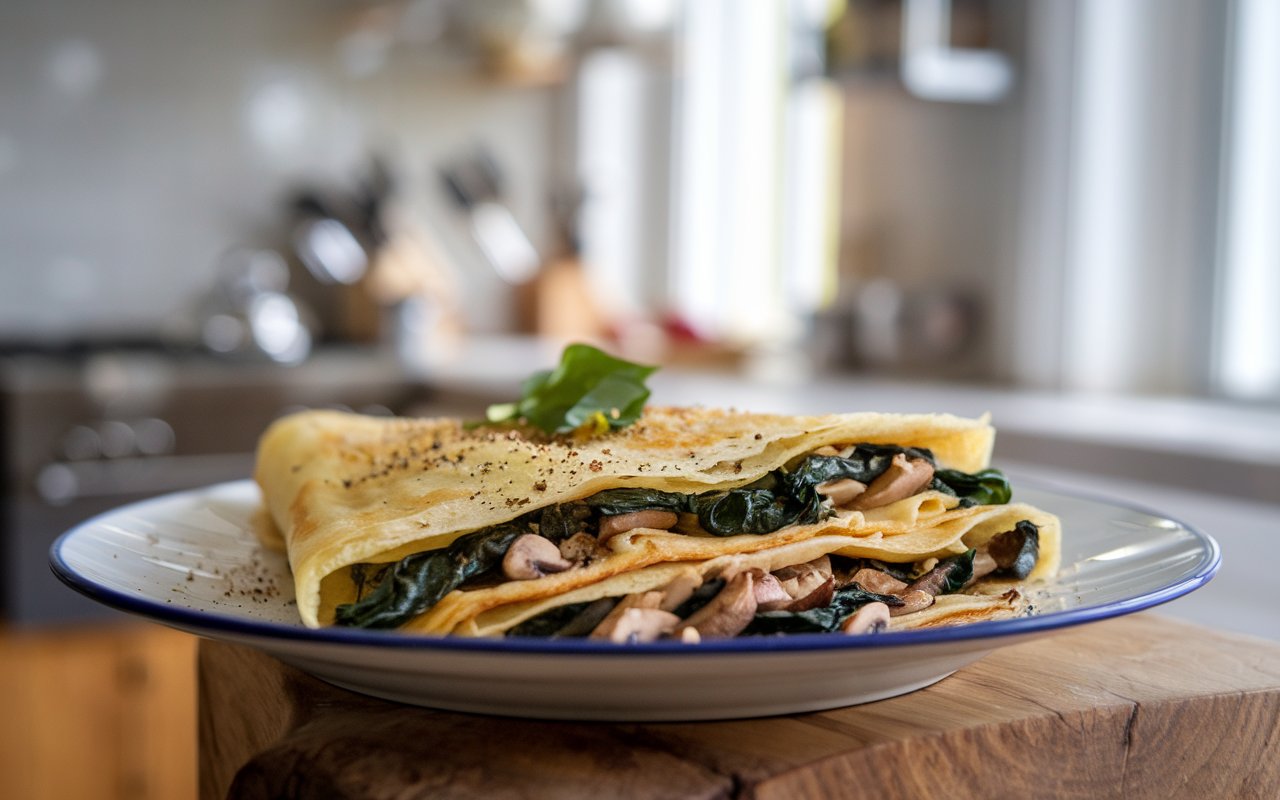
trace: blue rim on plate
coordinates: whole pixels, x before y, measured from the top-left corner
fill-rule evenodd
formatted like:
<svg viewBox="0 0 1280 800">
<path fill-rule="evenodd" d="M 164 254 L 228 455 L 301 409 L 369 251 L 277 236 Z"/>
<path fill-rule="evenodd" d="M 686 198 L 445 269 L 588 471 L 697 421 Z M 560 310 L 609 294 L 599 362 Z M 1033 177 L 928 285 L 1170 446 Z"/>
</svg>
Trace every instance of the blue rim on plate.
<svg viewBox="0 0 1280 800">
<path fill-rule="evenodd" d="M 1019 481 L 1023 485 L 1172 522 L 1192 536 L 1200 546 L 1198 563 L 1179 579 L 1126 599 L 1022 617 L 919 630 L 890 632 L 873 636 L 844 636 L 821 633 L 711 640 L 693 646 L 674 641 L 627 645 L 576 639 L 483 639 L 410 636 L 391 631 L 332 628 L 314 629 L 272 622 L 247 620 L 224 614 L 181 608 L 106 586 L 77 571 L 65 558 L 62 550 L 78 536 L 83 536 L 116 515 L 136 512 L 146 505 L 168 502 L 250 482 L 234 482 L 142 500 L 92 517 L 58 537 L 50 549 L 50 565 L 55 575 L 69 587 L 105 605 L 188 631 L 231 634 L 240 637 L 383 648 L 562 655 L 627 656 L 680 654 L 685 656 L 733 653 L 776 653 L 855 648 L 875 648 L 922 645 L 1032 634 L 1099 621 L 1151 608 L 1182 596 L 1204 585 L 1214 576 L 1221 563 L 1220 547 L 1212 537 L 1181 521 L 1129 502 L 1049 486 L 1039 481 Z"/>
</svg>

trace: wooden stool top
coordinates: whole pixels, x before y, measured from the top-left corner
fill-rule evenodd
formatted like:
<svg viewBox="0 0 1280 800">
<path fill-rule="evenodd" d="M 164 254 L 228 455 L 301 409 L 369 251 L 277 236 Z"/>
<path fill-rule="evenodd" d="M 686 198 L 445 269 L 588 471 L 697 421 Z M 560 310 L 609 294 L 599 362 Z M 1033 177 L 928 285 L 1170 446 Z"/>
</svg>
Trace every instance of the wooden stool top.
<svg viewBox="0 0 1280 800">
<path fill-rule="evenodd" d="M 911 694 L 860 706 L 784 717 L 699 723 L 598 723 L 546 722 L 463 714 L 399 705 L 335 688 L 249 648 L 209 640 L 199 645 L 201 798 L 403 798 L 424 797 L 688 798 L 970 797 L 1280 797 L 1280 644 L 1141 614 L 1080 627 L 1000 650 L 933 686 Z"/>
</svg>

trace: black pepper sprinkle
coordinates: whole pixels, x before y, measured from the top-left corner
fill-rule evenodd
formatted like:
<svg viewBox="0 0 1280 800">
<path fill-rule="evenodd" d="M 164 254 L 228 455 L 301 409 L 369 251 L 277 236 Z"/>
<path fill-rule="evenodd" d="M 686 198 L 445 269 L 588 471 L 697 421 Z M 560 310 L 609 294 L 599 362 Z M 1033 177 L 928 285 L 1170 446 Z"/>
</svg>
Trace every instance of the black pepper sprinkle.
<svg viewBox="0 0 1280 800">
<path fill-rule="evenodd" d="M 753 438 L 756 440 L 761 440 L 764 436 L 760 433 L 756 433 Z"/>
<path fill-rule="evenodd" d="M 546 491 L 547 487 L 546 481 L 538 481 L 533 484 L 533 488 L 537 491 L 541 492 Z"/>
</svg>

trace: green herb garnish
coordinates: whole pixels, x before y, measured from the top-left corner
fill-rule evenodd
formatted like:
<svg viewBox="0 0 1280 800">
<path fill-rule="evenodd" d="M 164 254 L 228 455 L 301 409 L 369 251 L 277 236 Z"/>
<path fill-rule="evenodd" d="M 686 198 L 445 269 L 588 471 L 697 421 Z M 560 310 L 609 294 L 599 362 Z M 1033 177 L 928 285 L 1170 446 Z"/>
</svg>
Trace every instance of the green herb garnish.
<svg viewBox="0 0 1280 800">
<path fill-rule="evenodd" d="M 566 433 L 581 429 L 596 433 L 628 426 L 638 419 L 650 394 L 644 382 L 658 367 L 638 364 L 614 357 L 593 346 L 579 343 L 567 346 L 556 369 L 537 372 L 524 382 L 519 402 L 491 405 L 485 415 L 490 423 L 523 421 L 548 433 Z"/>
</svg>

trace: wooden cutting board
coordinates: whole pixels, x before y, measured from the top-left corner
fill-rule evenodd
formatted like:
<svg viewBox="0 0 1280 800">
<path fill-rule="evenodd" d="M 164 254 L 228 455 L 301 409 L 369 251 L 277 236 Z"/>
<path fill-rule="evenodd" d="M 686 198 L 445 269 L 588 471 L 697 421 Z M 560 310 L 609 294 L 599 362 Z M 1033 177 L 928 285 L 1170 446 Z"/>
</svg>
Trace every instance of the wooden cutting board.
<svg viewBox="0 0 1280 800">
<path fill-rule="evenodd" d="M 723 722 L 618 724 L 527 721 L 436 711 L 368 698 L 329 686 L 252 649 L 207 640 L 199 646 L 201 798 L 624 798 L 984 798 L 1055 797 L 1076 798 L 1280 798 L 1280 645 L 1143 614 L 1072 629 L 998 651 L 930 688 L 863 706 L 792 716 Z"/>
</svg>

